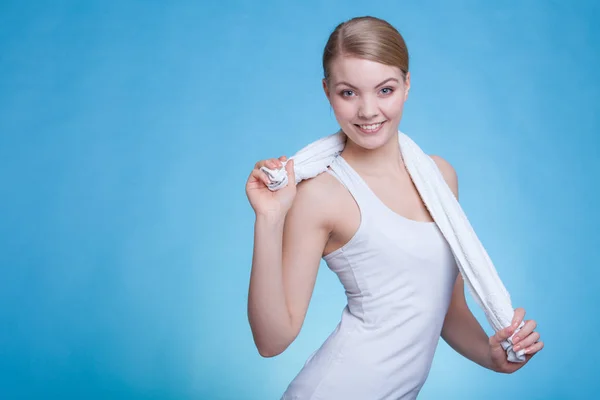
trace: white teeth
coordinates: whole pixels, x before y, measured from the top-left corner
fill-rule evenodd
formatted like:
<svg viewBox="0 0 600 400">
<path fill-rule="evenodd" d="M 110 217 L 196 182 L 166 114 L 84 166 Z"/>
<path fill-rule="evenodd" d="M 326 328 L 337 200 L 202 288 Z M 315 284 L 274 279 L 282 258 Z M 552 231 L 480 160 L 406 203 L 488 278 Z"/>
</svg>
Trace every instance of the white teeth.
<svg viewBox="0 0 600 400">
<path fill-rule="evenodd" d="M 378 124 L 366 125 L 359 125 L 361 129 L 371 131 L 378 129 L 381 125 L 383 123 L 376 123 Z"/>
</svg>

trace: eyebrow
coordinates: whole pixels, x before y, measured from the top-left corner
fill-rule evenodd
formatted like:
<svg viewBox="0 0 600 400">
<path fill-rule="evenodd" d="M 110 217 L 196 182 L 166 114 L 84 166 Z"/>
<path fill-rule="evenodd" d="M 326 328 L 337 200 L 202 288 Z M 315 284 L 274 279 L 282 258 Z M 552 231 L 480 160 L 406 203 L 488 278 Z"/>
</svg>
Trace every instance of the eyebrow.
<svg viewBox="0 0 600 400">
<path fill-rule="evenodd" d="M 398 79 L 391 77 L 389 78 L 388 78 L 374 87 L 375 88 L 379 87 L 390 81 L 394 81 L 398 83 L 399 81 Z M 346 85 L 355 89 L 356 89 L 356 87 L 344 81 L 343 81 L 336 83 L 335 87 L 336 86 L 341 85 Z"/>
</svg>

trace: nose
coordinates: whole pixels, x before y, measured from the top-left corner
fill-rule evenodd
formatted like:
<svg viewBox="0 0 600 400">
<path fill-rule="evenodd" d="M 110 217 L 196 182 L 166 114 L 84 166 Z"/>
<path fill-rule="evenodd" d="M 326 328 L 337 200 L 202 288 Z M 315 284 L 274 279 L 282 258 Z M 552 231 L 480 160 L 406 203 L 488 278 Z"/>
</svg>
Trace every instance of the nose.
<svg viewBox="0 0 600 400">
<path fill-rule="evenodd" d="M 370 98 L 370 96 L 363 96 L 360 102 L 358 110 L 358 118 L 366 120 L 370 120 L 378 116 L 378 108 L 377 103 L 375 99 Z"/>
</svg>

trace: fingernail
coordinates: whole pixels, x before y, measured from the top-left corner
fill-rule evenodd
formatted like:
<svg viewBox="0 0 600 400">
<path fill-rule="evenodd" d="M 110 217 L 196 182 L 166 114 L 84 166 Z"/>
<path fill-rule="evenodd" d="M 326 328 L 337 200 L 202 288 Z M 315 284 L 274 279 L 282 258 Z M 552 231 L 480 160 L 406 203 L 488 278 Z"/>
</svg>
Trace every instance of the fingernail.
<svg viewBox="0 0 600 400">
<path fill-rule="evenodd" d="M 514 352 L 515 351 L 519 351 L 521 348 L 521 346 L 519 345 L 517 345 L 513 347 Z"/>
<path fill-rule="evenodd" d="M 519 336 L 515 336 L 513 339 L 513 344 L 515 344 L 520 341 L 520 340 Z"/>
</svg>

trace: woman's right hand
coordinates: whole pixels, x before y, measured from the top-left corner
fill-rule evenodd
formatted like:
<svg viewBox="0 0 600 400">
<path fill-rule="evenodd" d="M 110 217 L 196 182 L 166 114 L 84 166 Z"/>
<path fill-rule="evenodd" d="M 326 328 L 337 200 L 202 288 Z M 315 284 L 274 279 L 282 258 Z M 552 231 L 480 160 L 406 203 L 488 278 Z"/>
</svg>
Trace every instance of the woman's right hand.
<svg viewBox="0 0 600 400">
<path fill-rule="evenodd" d="M 264 160 L 257 162 L 247 181 L 246 188 L 246 193 L 252 207 L 257 215 L 278 215 L 285 216 L 291 207 L 296 194 L 296 187 L 294 169 L 294 159 L 290 160 L 285 167 L 288 177 L 288 183 L 286 187 L 276 191 L 271 191 L 267 186 L 269 179 L 267 175 L 259 169 L 264 166 L 270 169 L 277 169 L 282 167 L 282 162 L 287 160 L 285 156 L 282 156 L 277 159 L 276 158 Z"/>
</svg>

